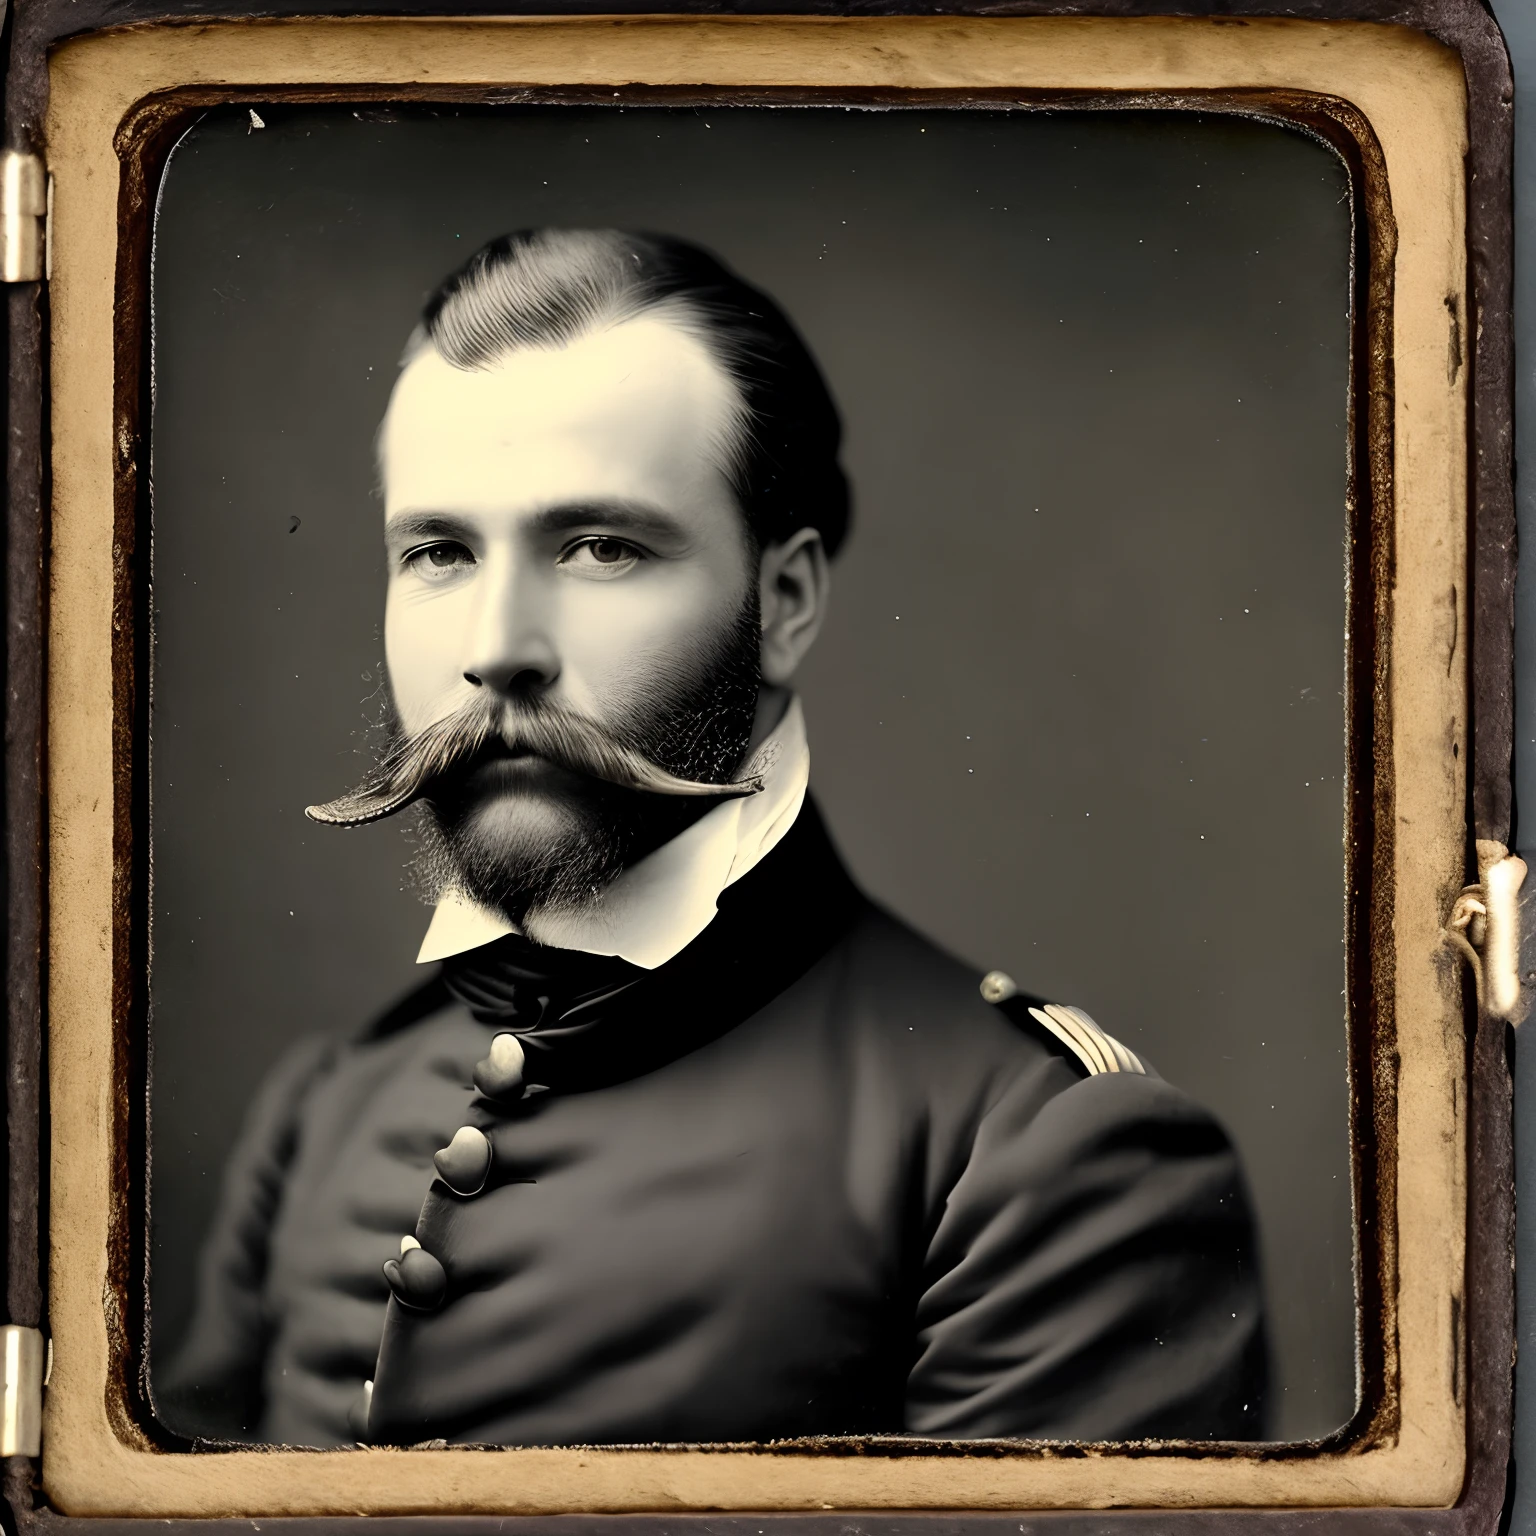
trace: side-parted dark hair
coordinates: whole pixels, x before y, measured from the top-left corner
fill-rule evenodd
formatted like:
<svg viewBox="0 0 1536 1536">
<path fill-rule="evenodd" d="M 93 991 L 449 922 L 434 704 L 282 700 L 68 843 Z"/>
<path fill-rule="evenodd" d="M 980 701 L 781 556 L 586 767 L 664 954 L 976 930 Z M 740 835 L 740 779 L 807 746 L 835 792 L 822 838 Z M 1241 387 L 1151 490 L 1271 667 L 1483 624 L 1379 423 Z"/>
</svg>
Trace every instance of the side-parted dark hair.
<svg viewBox="0 0 1536 1536">
<path fill-rule="evenodd" d="M 829 555 L 843 543 L 850 517 L 849 488 L 839 461 L 841 420 L 816 363 L 793 325 L 775 303 L 701 248 L 674 237 L 614 230 L 536 229 L 506 234 L 482 248 L 431 295 L 405 359 L 429 345 L 450 365 L 466 370 L 483 370 L 522 348 L 564 346 L 600 329 L 649 313 L 660 313 L 697 337 L 738 387 L 745 417 L 723 465 L 758 548 L 780 543 L 805 526 L 818 529 Z"/>
</svg>

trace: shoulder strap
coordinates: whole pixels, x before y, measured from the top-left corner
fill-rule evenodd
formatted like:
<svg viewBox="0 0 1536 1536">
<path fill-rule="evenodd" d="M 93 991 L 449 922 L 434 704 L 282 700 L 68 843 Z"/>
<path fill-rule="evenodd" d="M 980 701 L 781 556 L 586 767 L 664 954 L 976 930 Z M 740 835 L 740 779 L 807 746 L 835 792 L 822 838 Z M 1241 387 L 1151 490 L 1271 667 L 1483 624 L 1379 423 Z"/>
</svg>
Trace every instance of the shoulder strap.
<svg viewBox="0 0 1536 1536">
<path fill-rule="evenodd" d="M 1147 1069 L 1138 1056 L 1103 1030 L 1086 1011 L 1071 1005 L 1044 1002 L 1039 1006 L 1027 1005 L 1027 1014 L 1069 1051 L 1090 1075 L 1119 1072 L 1148 1075 Z M 980 988 L 983 998 L 1014 1016 L 1026 999 L 1012 979 L 1003 972 L 994 970 L 983 978 Z"/>
</svg>

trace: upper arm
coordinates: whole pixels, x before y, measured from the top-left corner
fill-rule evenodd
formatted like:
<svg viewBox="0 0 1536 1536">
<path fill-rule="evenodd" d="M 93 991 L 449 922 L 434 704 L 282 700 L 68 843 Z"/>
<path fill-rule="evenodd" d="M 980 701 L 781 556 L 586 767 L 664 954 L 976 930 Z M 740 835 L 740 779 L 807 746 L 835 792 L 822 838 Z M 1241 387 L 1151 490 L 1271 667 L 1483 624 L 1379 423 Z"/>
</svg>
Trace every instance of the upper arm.
<svg viewBox="0 0 1536 1536">
<path fill-rule="evenodd" d="M 1264 1342 L 1256 1247 L 1242 1176 L 1233 1147 L 1214 1119 L 1167 1083 L 1137 1074 L 1104 1074 L 1076 1083 L 1041 1107 L 1031 1095 L 1008 1092 L 982 1117 L 967 1163 L 953 1187 L 929 1244 L 917 1319 L 918 1354 L 907 1384 L 907 1430 L 939 1437 L 1019 1436 L 1060 1439 L 1256 1438 L 1261 1430 Z"/>
<path fill-rule="evenodd" d="M 317 1037 L 301 1040 L 280 1059 L 254 1098 L 225 1168 L 214 1218 L 200 1255 L 193 1315 L 186 1334 L 163 1367 L 152 1371 L 157 1414 L 170 1429 L 192 1436 L 239 1438 L 250 1430 L 259 1415 L 261 1367 L 267 1337 L 262 1301 L 270 1231 L 297 1140 L 299 1110 L 305 1091 L 328 1063 L 334 1047 L 330 1039 Z"/>
</svg>

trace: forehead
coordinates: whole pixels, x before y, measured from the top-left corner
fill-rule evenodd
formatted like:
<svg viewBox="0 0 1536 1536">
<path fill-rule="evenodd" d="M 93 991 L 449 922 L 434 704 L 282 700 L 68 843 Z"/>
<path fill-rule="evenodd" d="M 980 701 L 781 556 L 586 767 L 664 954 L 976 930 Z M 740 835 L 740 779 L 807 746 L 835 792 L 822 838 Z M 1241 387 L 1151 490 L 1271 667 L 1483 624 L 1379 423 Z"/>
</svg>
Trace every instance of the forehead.
<svg viewBox="0 0 1536 1536">
<path fill-rule="evenodd" d="M 429 347 L 410 362 L 398 380 L 381 432 L 380 447 L 387 508 L 511 508 L 602 496 L 675 502 L 717 492 L 725 461 L 738 431 L 742 412 L 739 390 L 702 341 L 672 320 L 650 313 L 586 336 L 563 348 L 531 348 L 511 354 L 488 370 L 456 369 Z"/>
</svg>

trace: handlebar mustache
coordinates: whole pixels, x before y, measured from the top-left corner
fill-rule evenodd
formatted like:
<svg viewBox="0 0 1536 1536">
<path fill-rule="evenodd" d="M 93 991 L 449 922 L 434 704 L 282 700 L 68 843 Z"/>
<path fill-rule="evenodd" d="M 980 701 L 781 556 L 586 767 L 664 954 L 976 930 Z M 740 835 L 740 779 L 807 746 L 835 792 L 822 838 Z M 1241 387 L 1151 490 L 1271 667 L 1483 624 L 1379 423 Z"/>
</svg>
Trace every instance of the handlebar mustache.
<svg viewBox="0 0 1536 1536">
<path fill-rule="evenodd" d="M 760 792 L 763 780 L 755 775 L 724 784 L 690 780 L 671 773 L 588 718 L 554 705 L 535 708 L 478 694 L 458 710 L 413 736 L 395 741 L 361 785 L 330 801 L 305 808 L 305 817 L 317 823 L 342 827 L 364 826 L 397 814 L 425 795 L 433 784 L 498 741 L 510 751 L 531 752 L 571 771 L 634 791 L 682 797 L 742 798 Z"/>
</svg>

